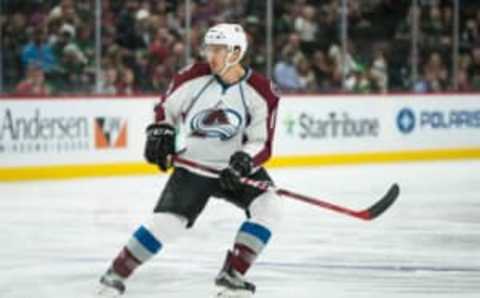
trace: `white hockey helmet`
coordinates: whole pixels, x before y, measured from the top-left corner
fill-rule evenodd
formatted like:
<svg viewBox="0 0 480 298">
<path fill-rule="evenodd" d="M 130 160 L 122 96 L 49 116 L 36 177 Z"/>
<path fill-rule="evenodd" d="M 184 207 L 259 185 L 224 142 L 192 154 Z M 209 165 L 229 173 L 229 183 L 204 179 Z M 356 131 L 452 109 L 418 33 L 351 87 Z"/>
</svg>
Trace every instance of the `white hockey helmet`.
<svg viewBox="0 0 480 298">
<path fill-rule="evenodd" d="M 204 46 L 213 45 L 226 45 L 229 52 L 233 52 L 236 48 L 240 50 L 240 54 L 237 63 L 241 60 L 245 54 L 247 50 L 248 44 L 247 37 L 245 32 L 241 25 L 238 24 L 222 23 L 209 28 L 207 32 L 204 37 Z"/>
</svg>

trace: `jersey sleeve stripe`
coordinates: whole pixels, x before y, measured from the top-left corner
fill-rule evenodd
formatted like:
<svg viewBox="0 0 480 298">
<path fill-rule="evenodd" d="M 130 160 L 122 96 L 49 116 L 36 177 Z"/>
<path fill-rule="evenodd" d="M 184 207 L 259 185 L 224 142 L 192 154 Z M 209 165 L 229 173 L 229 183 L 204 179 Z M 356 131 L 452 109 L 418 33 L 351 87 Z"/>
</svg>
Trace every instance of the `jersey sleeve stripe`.
<svg viewBox="0 0 480 298">
<path fill-rule="evenodd" d="M 256 91 L 265 102 L 267 106 L 267 112 L 268 110 L 266 125 L 267 138 L 262 149 L 253 158 L 254 165 L 258 166 L 264 163 L 271 157 L 272 151 L 272 146 L 273 140 L 276 121 L 276 111 L 278 104 L 279 99 L 277 95 L 273 92 L 270 81 L 265 78 L 261 75 L 254 72 L 247 81 L 252 88 Z"/>
</svg>

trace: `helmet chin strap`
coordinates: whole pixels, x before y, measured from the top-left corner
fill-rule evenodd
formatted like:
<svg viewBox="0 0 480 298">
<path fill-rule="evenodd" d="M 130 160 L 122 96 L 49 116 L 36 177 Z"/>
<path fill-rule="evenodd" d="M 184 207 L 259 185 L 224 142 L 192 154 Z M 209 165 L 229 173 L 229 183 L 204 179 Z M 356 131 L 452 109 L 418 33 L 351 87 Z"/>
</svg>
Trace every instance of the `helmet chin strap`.
<svg viewBox="0 0 480 298">
<path fill-rule="evenodd" d="M 237 64 L 239 59 L 235 60 L 237 61 L 229 62 L 229 61 L 232 56 L 234 52 L 235 51 L 229 51 L 226 56 L 225 58 L 224 65 L 222 69 L 218 74 L 220 77 L 224 75 L 233 65 Z"/>
</svg>

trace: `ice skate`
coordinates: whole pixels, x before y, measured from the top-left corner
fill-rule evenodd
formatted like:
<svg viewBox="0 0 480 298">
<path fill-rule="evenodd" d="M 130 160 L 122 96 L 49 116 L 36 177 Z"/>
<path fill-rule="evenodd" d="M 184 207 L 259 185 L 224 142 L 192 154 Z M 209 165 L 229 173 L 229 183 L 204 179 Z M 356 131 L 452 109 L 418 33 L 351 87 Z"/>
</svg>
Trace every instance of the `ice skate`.
<svg viewBox="0 0 480 298">
<path fill-rule="evenodd" d="M 225 264 L 223 268 L 217 276 L 215 280 L 215 284 L 218 288 L 218 292 L 215 297 L 220 298 L 245 298 L 252 297 L 255 292 L 256 288 L 254 284 L 245 280 L 242 274 L 236 271 L 231 265 L 230 260 L 232 256 L 230 251 L 228 252 L 227 257 Z"/>
<path fill-rule="evenodd" d="M 115 278 L 112 271 L 110 269 L 101 277 L 100 282 L 100 286 L 97 292 L 97 296 L 95 297 L 106 297 L 113 298 L 120 297 L 125 291 L 125 286 L 123 282 L 119 279 Z"/>
<path fill-rule="evenodd" d="M 218 291 L 215 297 L 218 298 L 246 298 L 253 297 L 255 290 L 255 285 L 249 282 L 244 280 L 242 276 L 231 268 L 228 272 L 221 272 L 215 281 Z"/>
</svg>

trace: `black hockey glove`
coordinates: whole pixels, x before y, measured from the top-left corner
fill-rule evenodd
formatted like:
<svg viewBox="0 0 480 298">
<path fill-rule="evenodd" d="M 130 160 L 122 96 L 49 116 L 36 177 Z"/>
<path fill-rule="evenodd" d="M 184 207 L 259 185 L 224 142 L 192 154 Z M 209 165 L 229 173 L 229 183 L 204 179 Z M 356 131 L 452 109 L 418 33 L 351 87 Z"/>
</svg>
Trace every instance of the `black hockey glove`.
<svg viewBox="0 0 480 298">
<path fill-rule="evenodd" d="M 173 127 L 167 124 L 159 124 L 155 123 L 148 126 L 146 130 L 147 138 L 145 149 L 145 157 L 148 162 L 154 164 L 158 165 L 165 172 L 171 165 L 171 158 L 175 151 L 175 131 Z"/>
<path fill-rule="evenodd" d="M 221 188 L 227 191 L 232 192 L 239 192 L 243 189 L 243 185 L 240 180 L 242 177 L 246 177 L 250 174 L 253 167 L 253 162 L 251 157 L 247 153 L 240 151 L 238 151 L 232 155 L 229 162 L 229 166 L 221 171 L 219 178 L 220 178 L 220 184 Z"/>
</svg>

